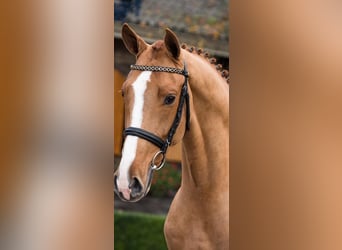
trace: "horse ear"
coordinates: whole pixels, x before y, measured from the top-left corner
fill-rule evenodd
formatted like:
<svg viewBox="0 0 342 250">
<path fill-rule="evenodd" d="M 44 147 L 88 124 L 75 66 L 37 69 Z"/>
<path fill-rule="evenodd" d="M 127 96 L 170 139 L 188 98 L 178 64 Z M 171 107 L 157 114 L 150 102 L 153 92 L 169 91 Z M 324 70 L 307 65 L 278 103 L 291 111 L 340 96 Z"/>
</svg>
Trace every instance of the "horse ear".
<svg viewBox="0 0 342 250">
<path fill-rule="evenodd" d="M 147 45 L 143 39 L 138 35 L 135 32 L 127 23 L 125 23 L 122 28 L 122 38 L 125 45 L 125 46 L 130 53 L 136 56 L 143 50 L 146 49 Z"/>
<path fill-rule="evenodd" d="M 166 31 L 165 37 L 164 38 L 164 42 L 166 46 L 166 47 L 171 54 L 175 59 L 178 59 L 180 54 L 180 48 L 179 41 L 176 35 L 171 30 L 167 28 Z"/>
</svg>

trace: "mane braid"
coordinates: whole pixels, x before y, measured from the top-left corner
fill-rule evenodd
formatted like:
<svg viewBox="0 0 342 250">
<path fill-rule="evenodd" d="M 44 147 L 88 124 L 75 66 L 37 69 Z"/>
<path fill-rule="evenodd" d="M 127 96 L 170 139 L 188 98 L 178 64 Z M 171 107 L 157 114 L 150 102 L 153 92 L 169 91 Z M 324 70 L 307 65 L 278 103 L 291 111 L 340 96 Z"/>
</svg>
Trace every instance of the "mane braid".
<svg viewBox="0 0 342 250">
<path fill-rule="evenodd" d="M 217 61 L 215 57 L 210 57 L 209 53 L 201 48 L 197 48 L 193 46 L 188 46 L 188 45 L 184 43 L 181 45 L 181 49 L 182 48 L 193 54 L 196 54 L 202 57 L 203 58 L 215 67 L 215 68 L 226 81 L 229 85 L 230 81 L 230 77 L 229 70 L 227 69 L 223 69 L 222 64 L 217 64 Z"/>
</svg>

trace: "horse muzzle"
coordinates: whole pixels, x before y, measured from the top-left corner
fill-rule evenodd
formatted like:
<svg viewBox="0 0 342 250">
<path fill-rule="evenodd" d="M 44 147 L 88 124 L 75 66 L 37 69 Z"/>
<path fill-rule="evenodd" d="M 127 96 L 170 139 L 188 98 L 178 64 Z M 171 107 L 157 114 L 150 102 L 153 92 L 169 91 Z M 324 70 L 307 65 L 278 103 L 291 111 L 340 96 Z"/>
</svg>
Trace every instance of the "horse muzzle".
<svg viewBox="0 0 342 250">
<path fill-rule="evenodd" d="M 114 176 L 114 190 L 117 195 L 122 201 L 129 202 L 136 202 L 140 200 L 146 196 L 150 189 L 153 174 L 153 170 L 151 168 L 148 173 L 147 180 L 147 181 L 145 185 L 136 177 L 132 177 L 129 183 L 128 187 L 120 187 L 118 184 L 118 177 L 116 173 Z"/>
</svg>

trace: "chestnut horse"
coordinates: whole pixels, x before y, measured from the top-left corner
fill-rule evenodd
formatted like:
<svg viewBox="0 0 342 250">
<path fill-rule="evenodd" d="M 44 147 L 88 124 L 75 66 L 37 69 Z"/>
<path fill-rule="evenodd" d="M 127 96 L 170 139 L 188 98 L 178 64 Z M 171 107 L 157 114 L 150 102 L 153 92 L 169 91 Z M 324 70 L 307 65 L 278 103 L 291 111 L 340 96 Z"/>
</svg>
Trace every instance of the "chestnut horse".
<svg viewBox="0 0 342 250">
<path fill-rule="evenodd" d="M 229 249 L 229 100 L 228 71 L 224 70 L 200 50 L 192 48 L 188 49 L 186 45 L 181 47 L 177 37 L 171 30 L 167 29 L 164 39 L 149 45 L 125 23 L 122 29 L 122 38 L 128 51 L 136 56 L 136 64 L 131 66 L 131 70 L 122 87 L 125 106 L 125 140 L 122 153 L 122 158 L 118 168 L 114 175 L 115 191 L 122 200 L 133 202 L 143 198 L 150 188 L 153 171 L 163 166 L 167 147 L 182 142 L 182 178 L 181 185 L 171 205 L 165 222 L 164 231 L 168 248 L 177 250 L 184 249 Z"/>
</svg>

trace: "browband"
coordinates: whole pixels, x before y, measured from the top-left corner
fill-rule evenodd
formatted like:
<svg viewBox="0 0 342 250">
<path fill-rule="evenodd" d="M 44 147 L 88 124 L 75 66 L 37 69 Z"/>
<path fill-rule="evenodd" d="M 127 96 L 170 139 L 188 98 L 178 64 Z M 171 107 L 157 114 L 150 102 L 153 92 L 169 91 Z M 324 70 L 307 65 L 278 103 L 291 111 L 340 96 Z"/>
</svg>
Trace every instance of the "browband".
<svg viewBox="0 0 342 250">
<path fill-rule="evenodd" d="M 163 72 L 180 74 L 185 76 L 188 77 L 188 72 L 187 72 L 185 64 L 184 65 L 184 69 L 180 69 L 176 68 L 159 66 L 155 66 L 137 65 L 131 65 L 130 68 L 132 70 L 146 71 L 159 72 Z"/>
</svg>

